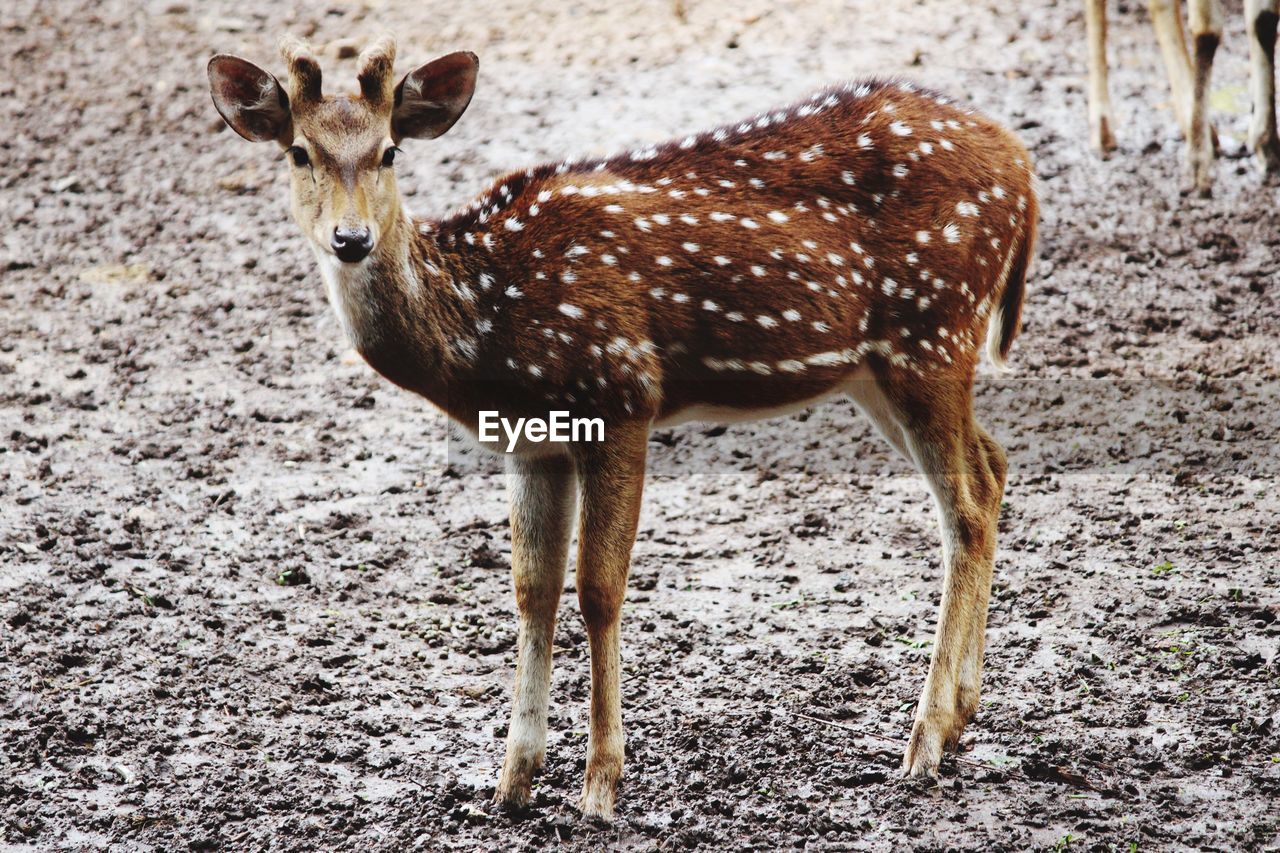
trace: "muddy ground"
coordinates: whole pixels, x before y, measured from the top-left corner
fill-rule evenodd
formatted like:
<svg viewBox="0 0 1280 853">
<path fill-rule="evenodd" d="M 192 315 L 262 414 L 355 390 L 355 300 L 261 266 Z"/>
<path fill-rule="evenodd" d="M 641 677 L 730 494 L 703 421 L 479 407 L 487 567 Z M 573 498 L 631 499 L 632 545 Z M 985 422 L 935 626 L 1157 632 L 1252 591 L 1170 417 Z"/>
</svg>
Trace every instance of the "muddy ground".
<svg viewBox="0 0 1280 853">
<path fill-rule="evenodd" d="M 1120 151 L 1104 164 L 1085 151 L 1083 19 L 1076 1 L 960 5 L 944 2 L 688 3 L 685 21 L 660 2 L 278 3 L 19 0 L 0 9 L 0 580 L 0 845 L 15 849 L 503 849 L 514 848 L 1271 850 L 1280 845 L 1280 571 L 1276 563 L 1280 198 L 1240 156 L 1246 71 L 1239 3 L 1231 4 L 1213 99 L 1224 151 L 1214 199 L 1183 198 L 1180 150 L 1154 40 L 1140 3 L 1111 10 Z M 204 87 L 207 56 L 228 50 L 277 68 L 273 44 L 287 30 L 326 44 L 389 27 L 399 33 L 403 66 L 461 47 L 481 54 L 482 83 L 470 111 L 447 138 L 410 148 L 397 167 L 417 213 L 445 213 L 506 168 L 661 139 L 790 100 L 834 79 L 900 73 L 965 99 L 1016 128 L 1034 152 L 1043 190 L 1042 238 L 1011 376 L 979 388 L 980 413 L 1013 459 L 993 597 L 984 702 L 959 758 L 947 758 L 939 788 L 904 784 L 895 776 L 935 625 L 940 576 L 931 506 L 923 486 L 842 402 L 780 423 L 683 427 L 657 434 L 623 630 L 628 765 L 613 826 L 584 823 L 574 809 L 584 762 L 588 659 L 569 577 L 558 635 L 548 763 L 527 814 L 506 817 L 489 806 L 503 745 L 515 640 L 502 477 L 450 451 L 443 418 L 351 358 L 287 208 L 284 165 L 221 127 Z M 351 62 L 331 60 L 329 79 L 350 86 Z"/>
</svg>

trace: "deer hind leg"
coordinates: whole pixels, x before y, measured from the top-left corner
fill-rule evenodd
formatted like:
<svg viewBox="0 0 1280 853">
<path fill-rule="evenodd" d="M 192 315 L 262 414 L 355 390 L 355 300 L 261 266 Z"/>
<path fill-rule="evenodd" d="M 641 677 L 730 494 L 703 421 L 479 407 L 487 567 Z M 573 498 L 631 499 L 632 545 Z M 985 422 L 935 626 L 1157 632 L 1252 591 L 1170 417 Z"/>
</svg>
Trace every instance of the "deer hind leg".
<svg viewBox="0 0 1280 853">
<path fill-rule="evenodd" d="M 533 773 L 544 764 L 554 628 L 559 601 L 562 592 L 576 491 L 571 460 L 567 457 L 548 457 L 529 459 L 508 456 L 507 467 L 511 510 L 512 570 L 519 617 L 515 690 L 504 763 L 494 801 L 508 808 L 521 808 L 528 804 Z"/>
<path fill-rule="evenodd" d="M 1252 113 L 1248 142 L 1260 168 L 1267 174 L 1280 173 L 1280 137 L 1277 132 L 1275 93 L 1275 52 L 1278 22 L 1280 18 L 1280 0 L 1246 0 L 1245 7 L 1247 20 L 1251 70 Z"/>
<path fill-rule="evenodd" d="M 618 425 L 606 430 L 606 441 L 579 449 L 576 460 L 582 493 L 577 570 L 578 597 L 589 639 L 591 662 L 590 721 L 585 779 L 580 808 L 585 815 L 609 820 L 613 815 L 616 787 L 623 766 L 625 741 L 621 718 L 619 629 L 621 613 L 641 503 L 648 423 Z"/>
<path fill-rule="evenodd" d="M 1086 24 L 1088 47 L 1090 145 L 1096 153 L 1105 159 L 1116 146 L 1112 128 L 1114 124 L 1109 96 L 1108 73 L 1106 54 L 1106 0 L 1085 0 Z"/>
<path fill-rule="evenodd" d="M 862 369 L 845 386 L 845 391 L 862 413 L 870 420 L 877 430 L 899 454 L 909 462 L 914 462 L 901 425 L 901 420 L 893 402 L 884 393 L 876 376 L 870 370 Z"/>
<path fill-rule="evenodd" d="M 878 386 L 884 400 L 877 408 L 892 415 L 910 458 L 926 479 L 934 498 L 942 536 L 944 583 L 936 641 L 903 763 L 904 772 L 913 776 L 935 776 L 944 750 L 955 746 L 967 722 L 975 715 L 979 702 L 987 613 L 994 560 L 996 528 L 1006 472 L 1005 453 L 986 431 L 972 419 L 970 377 L 953 375 L 923 383 L 919 377 L 884 373 Z"/>
<path fill-rule="evenodd" d="M 1201 196 L 1208 196 L 1212 189 L 1212 168 L 1215 146 L 1207 116 L 1209 87 L 1214 57 L 1222 36 L 1222 13 L 1219 0 L 1189 0 L 1189 20 L 1195 55 L 1194 83 L 1188 142 L 1188 160 L 1195 189 Z"/>
</svg>

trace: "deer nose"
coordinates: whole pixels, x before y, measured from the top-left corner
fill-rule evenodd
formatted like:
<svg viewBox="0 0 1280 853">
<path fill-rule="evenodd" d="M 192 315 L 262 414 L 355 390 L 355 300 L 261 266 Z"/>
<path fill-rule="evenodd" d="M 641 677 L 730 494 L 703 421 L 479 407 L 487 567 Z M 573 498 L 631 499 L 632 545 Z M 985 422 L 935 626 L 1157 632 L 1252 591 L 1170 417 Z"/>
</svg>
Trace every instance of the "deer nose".
<svg viewBox="0 0 1280 853">
<path fill-rule="evenodd" d="M 361 261 L 369 254 L 373 247 L 373 239 L 369 228 L 358 228 L 336 227 L 331 240 L 331 247 L 338 258 L 344 262 L 353 263 Z"/>
</svg>

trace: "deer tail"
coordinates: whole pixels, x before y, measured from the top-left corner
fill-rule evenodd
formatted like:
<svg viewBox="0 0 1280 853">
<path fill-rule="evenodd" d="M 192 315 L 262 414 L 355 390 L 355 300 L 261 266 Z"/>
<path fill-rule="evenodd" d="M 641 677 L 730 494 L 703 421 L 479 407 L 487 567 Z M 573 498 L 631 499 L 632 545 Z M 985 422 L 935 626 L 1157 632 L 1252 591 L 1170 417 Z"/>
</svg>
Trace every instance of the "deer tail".
<svg viewBox="0 0 1280 853">
<path fill-rule="evenodd" d="M 1034 195 L 1029 194 L 1029 202 L 1025 213 L 1026 223 L 1019 245 L 1006 262 L 1002 291 L 995 309 L 990 314 L 986 338 L 988 359 L 999 370 L 1007 369 L 1006 358 L 1021 327 L 1021 316 L 1025 295 L 1025 287 L 1031 259 L 1034 253 L 1037 210 Z"/>
</svg>

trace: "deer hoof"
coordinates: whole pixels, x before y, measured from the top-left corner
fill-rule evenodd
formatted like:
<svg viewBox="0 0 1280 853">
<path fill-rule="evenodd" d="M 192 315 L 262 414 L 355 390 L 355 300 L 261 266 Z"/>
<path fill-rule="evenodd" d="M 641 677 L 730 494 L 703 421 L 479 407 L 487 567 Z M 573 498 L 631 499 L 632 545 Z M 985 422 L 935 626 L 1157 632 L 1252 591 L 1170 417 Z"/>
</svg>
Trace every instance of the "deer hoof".
<svg viewBox="0 0 1280 853">
<path fill-rule="evenodd" d="M 505 782 L 499 784 L 495 792 L 493 802 L 502 809 L 508 811 L 521 811 L 529 805 L 531 798 L 531 785 L 527 780 L 522 783 L 517 782 L 509 784 Z"/>
<path fill-rule="evenodd" d="M 585 817 L 607 822 L 612 821 L 614 816 L 615 794 L 616 779 L 607 778 L 605 774 L 588 774 L 579 804 L 579 809 Z"/>
<path fill-rule="evenodd" d="M 937 778 L 942 757 L 945 750 L 955 748 L 964 729 L 964 722 L 961 716 L 955 715 L 949 719 L 933 716 L 915 721 L 902 765 L 902 771 L 905 776 L 913 778 Z"/>
<path fill-rule="evenodd" d="M 943 737 L 936 727 L 930 725 L 928 721 L 917 721 L 914 725 L 907 749 L 904 755 L 902 769 L 903 775 L 912 778 L 937 778 L 943 750 Z"/>
<path fill-rule="evenodd" d="M 494 803 L 507 811 L 517 811 L 527 807 L 531 799 L 532 776 L 543 764 L 543 755 L 531 755 L 520 758 L 508 756 L 495 791 Z"/>
<path fill-rule="evenodd" d="M 1250 147 L 1260 170 L 1267 176 L 1280 174 L 1280 138 L 1272 137 L 1261 137 L 1250 142 Z"/>
<path fill-rule="evenodd" d="M 1111 127 L 1109 119 L 1104 116 L 1091 128 L 1090 139 L 1091 148 L 1100 159 L 1108 159 L 1110 154 L 1116 149 L 1116 142 Z"/>
</svg>

